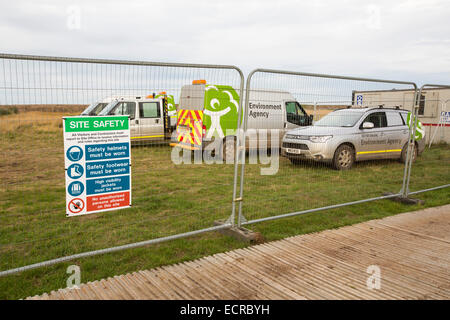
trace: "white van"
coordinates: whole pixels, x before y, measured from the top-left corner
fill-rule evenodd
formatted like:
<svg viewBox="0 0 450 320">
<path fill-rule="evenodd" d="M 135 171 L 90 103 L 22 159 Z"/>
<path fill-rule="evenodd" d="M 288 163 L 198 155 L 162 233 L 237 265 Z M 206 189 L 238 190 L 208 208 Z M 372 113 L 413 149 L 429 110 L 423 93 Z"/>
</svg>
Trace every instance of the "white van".
<svg viewBox="0 0 450 320">
<path fill-rule="evenodd" d="M 129 115 L 130 119 L 130 128 L 131 140 L 134 145 L 137 141 L 152 142 L 158 142 L 170 140 L 171 134 L 176 126 L 176 117 L 169 116 L 168 103 L 168 99 L 166 95 L 151 95 L 145 96 L 122 97 L 113 101 L 104 108 L 99 114 L 99 116 L 106 115 Z"/>
<path fill-rule="evenodd" d="M 226 157 L 234 155 L 234 139 L 225 139 L 229 136 L 235 136 L 238 127 L 239 91 L 230 86 L 222 85 L 207 85 L 205 80 L 194 80 L 192 85 L 186 85 L 182 87 L 177 114 L 178 118 L 177 129 L 177 142 L 170 145 L 193 150 L 203 148 L 214 139 L 219 139 L 222 144 L 221 150 Z M 261 139 L 261 131 L 267 132 L 266 147 L 270 146 L 270 130 L 277 129 L 280 143 L 285 132 L 291 129 L 301 126 L 307 126 L 312 124 L 312 117 L 307 114 L 303 108 L 289 92 L 260 90 L 250 90 L 248 117 L 248 132 L 247 147 L 257 146 Z"/>
</svg>

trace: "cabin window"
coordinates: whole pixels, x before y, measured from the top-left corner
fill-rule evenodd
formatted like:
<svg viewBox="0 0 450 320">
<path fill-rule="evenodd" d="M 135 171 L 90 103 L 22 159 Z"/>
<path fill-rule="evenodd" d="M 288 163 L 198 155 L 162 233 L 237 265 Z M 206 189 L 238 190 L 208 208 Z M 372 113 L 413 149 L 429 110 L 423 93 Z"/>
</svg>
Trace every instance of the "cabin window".
<svg viewBox="0 0 450 320">
<path fill-rule="evenodd" d="M 121 102 L 116 105 L 116 106 L 112 111 L 110 114 L 113 115 L 129 115 L 131 119 L 134 119 L 135 117 L 135 103 L 133 102 Z"/>
<path fill-rule="evenodd" d="M 160 116 L 160 112 L 159 103 L 157 102 L 141 102 L 140 104 L 139 102 L 140 116 L 142 118 L 159 118 Z"/>
<path fill-rule="evenodd" d="M 387 122 L 388 126 L 403 126 L 404 124 L 399 112 L 387 112 Z"/>
<path fill-rule="evenodd" d="M 425 95 L 422 94 L 420 98 L 419 104 L 418 115 L 424 115 L 425 101 Z"/>
<path fill-rule="evenodd" d="M 364 122 L 371 122 L 374 124 L 374 128 L 378 128 L 387 127 L 387 121 L 385 112 L 376 112 L 371 114 L 362 122 L 361 127 Z"/>
</svg>

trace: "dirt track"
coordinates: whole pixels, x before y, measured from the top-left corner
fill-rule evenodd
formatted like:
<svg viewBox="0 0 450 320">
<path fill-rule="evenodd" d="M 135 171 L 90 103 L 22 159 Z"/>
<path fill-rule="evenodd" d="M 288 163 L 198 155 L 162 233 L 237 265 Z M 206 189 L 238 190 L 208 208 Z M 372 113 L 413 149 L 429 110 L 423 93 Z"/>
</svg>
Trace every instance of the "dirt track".
<svg viewBox="0 0 450 320">
<path fill-rule="evenodd" d="M 374 220 L 338 229 L 294 237 L 219 254 L 184 263 L 114 277 L 81 285 L 80 289 L 60 289 L 31 299 L 450 299 L 450 205 L 402 214 L 378 220 Z M 370 276 L 366 269 L 370 266 L 378 266 L 381 272 L 380 289 L 368 289 L 367 280 Z"/>
</svg>

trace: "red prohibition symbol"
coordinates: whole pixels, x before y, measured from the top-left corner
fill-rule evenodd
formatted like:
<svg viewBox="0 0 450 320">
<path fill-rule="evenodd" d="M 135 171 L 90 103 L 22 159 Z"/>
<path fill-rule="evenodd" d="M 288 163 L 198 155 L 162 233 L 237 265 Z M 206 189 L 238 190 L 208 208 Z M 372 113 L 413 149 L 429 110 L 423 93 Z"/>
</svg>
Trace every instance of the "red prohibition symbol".
<svg viewBox="0 0 450 320">
<path fill-rule="evenodd" d="M 75 198 L 69 201 L 68 207 L 69 211 L 74 214 L 79 213 L 83 210 L 85 205 L 83 200 L 79 198 Z"/>
</svg>

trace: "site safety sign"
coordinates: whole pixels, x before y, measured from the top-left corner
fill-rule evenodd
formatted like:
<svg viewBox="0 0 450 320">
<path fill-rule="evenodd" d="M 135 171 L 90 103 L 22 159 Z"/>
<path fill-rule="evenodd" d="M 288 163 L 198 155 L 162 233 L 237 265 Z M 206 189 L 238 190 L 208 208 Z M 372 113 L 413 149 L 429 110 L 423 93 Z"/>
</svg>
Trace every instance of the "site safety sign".
<svg viewBox="0 0 450 320">
<path fill-rule="evenodd" d="M 128 116 L 108 116 L 86 117 L 81 116 L 77 117 L 63 117 L 66 191 L 66 216 L 86 215 L 91 213 L 125 208 L 131 206 L 131 178 L 130 121 Z"/>
</svg>

